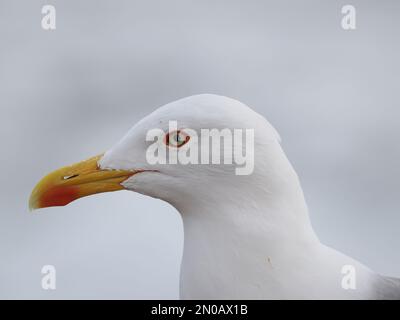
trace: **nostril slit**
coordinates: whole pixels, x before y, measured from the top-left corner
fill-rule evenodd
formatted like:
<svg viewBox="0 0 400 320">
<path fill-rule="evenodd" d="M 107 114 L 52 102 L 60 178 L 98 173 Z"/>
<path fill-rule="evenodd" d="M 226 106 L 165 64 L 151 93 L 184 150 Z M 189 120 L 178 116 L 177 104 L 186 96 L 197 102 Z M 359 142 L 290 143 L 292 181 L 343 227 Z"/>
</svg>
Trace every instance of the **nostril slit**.
<svg viewBox="0 0 400 320">
<path fill-rule="evenodd" d="M 74 175 L 68 175 L 63 177 L 63 180 L 66 180 L 74 178 L 80 175 L 76 174 L 72 174 Z"/>
</svg>

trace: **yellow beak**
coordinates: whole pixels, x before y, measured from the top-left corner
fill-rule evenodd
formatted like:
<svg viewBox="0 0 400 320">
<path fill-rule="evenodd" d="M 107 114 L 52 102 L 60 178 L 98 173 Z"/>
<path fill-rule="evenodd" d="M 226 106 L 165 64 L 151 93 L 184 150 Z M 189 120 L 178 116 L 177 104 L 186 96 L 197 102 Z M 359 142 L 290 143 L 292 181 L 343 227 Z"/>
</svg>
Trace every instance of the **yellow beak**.
<svg viewBox="0 0 400 320">
<path fill-rule="evenodd" d="M 98 155 L 87 160 L 68 166 L 56 170 L 46 176 L 36 185 L 31 194 L 29 201 L 29 206 L 31 210 L 41 208 L 55 206 L 64 206 L 73 201 L 79 198 L 94 194 L 120 190 L 125 188 L 120 184 L 128 178 L 138 172 L 136 171 L 114 170 L 104 170 L 99 168 L 98 161 L 103 155 Z"/>
</svg>

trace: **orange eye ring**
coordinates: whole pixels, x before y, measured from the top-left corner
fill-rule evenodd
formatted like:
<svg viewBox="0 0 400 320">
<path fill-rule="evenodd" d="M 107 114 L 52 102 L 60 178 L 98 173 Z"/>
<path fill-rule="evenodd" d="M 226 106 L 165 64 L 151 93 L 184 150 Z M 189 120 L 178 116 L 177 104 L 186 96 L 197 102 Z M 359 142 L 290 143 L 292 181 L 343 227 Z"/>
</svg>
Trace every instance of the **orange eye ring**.
<svg viewBox="0 0 400 320">
<path fill-rule="evenodd" d="M 164 141 L 167 146 L 178 148 L 183 146 L 184 145 L 190 140 L 190 136 L 187 134 L 182 130 L 178 130 L 174 131 L 167 133 L 165 137 L 165 141 Z"/>
</svg>

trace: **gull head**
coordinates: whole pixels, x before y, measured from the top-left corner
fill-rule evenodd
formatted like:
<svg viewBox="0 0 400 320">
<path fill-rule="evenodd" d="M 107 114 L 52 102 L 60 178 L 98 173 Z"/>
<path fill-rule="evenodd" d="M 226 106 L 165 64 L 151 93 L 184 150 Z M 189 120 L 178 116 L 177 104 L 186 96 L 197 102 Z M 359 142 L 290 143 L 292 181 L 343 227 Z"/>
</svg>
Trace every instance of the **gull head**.
<svg viewBox="0 0 400 320">
<path fill-rule="evenodd" d="M 221 96 L 209 94 L 202 94 L 189 97 L 164 105 L 135 124 L 121 140 L 106 152 L 78 163 L 58 169 L 44 177 L 32 191 L 29 203 L 31 209 L 65 205 L 77 199 L 98 193 L 122 190 L 130 190 L 164 200 L 179 208 L 188 204 L 205 201 L 236 200 L 257 192 L 271 192 L 282 187 L 294 173 L 280 147 L 279 135 L 266 119 L 239 101 Z"/>
</svg>

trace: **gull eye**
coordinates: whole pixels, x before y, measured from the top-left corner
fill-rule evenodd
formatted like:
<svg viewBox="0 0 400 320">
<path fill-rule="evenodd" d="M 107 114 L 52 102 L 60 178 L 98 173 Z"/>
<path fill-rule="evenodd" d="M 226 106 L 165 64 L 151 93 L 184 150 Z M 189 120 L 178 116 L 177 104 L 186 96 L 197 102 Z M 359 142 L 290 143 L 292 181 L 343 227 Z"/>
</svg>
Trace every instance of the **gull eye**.
<svg viewBox="0 0 400 320">
<path fill-rule="evenodd" d="M 165 143 L 166 145 L 179 148 L 180 147 L 187 143 L 190 139 L 190 136 L 183 131 L 181 130 L 176 130 L 178 131 L 174 131 L 167 134 L 165 138 Z"/>
</svg>

